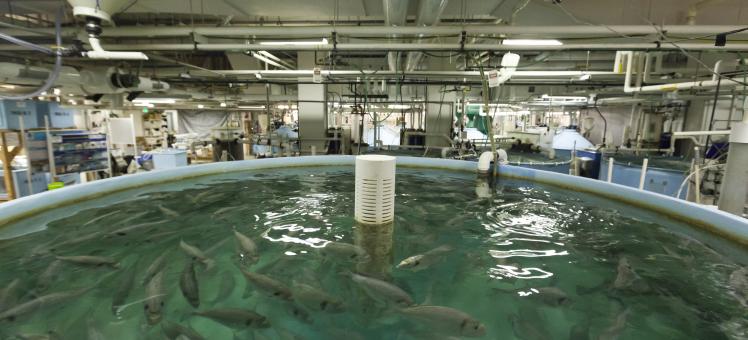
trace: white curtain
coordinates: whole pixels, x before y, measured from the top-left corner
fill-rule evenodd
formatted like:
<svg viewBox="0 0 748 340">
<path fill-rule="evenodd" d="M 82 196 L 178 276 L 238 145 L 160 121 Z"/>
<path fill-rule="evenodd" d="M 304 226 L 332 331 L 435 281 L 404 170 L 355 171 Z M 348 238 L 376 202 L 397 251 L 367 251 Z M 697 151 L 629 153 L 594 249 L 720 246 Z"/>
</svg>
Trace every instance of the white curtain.
<svg viewBox="0 0 748 340">
<path fill-rule="evenodd" d="M 178 134 L 194 133 L 202 137 L 210 135 L 212 129 L 224 126 L 228 122 L 229 114 L 225 112 L 190 110 L 179 110 L 178 117 Z"/>
</svg>

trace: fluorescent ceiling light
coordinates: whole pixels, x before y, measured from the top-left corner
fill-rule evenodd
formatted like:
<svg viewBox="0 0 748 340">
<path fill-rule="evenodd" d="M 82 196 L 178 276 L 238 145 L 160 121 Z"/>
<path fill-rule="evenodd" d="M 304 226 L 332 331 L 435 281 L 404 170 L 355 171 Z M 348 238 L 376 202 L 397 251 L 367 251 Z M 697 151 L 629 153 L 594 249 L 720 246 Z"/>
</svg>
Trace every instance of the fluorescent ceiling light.
<svg viewBox="0 0 748 340">
<path fill-rule="evenodd" d="M 254 110 L 260 110 L 265 109 L 265 106 L 238 106 L 239 109 Z"/>
<path fill-rule="evenodd" d="M 149 103 L 168 104 L 174 104 L 176 103 L 176 99 L 172 98 L 138 98 L 131 101 L 135 104 L 142 103 Z"/>
<path fill-rule="evenodd" d="M 276 66 L 276 67 L 288 70 L 289 68 L 275 61 L 268 58 L 267 57 L 255 52 L 251 52 L 251 55 L 255 58 L 270 65 Z"/>
<path fill-rule="evenodd" d="M 502 45 L 525 46 L 559 46 L 564 44 L 560 41 L 555 39 L 506 39 L 502 41 Z"/>
<path fill-rule="evenodd" d="M 202 104 L 198 104 L 197 107 L 199 109 L 203 109 L 204 107 L 204 105 Z"/>
<path fill-rule="evenodd" d="M 257 79 L 262 79 L 262 75 L 260 73 L 256 73 L 254 74 Z"/>
<path fill-rule="evenodd" d="M 320 41 L 264 41 L 260 42 L 260 45 L 276 45 L 274 46 L 282 45 L 291 45 L 302 46 L 307 45 L 305 46 L 312 45 L 323 45 L 328 44 L 328 39 L 324 38 Z"/>
<path fill-rule="evenodd" d="M 227 106 L 226 102 L 221 102 L 220 105 L 220 107 L 226 107 Z"/>
<path fill-rule="evenodd" d="M 153 108 L 155 105 L 153 103 L 145 102 L 133 102 L 133 104 L 134 106 L 143 107 Z"/>
<path fill-rule="evenodd" d="M 61 90 L 58 88 L 54 88 L 53 90 L 53 94 L 55 95 L 59 95 L 58 96 L 61 94 Z"/>
<path fill-rule="evenodd" d="M 590 79 L 591 77 L 592 76 L 588 73 L 583 73 L 583 74 L 579 76 L 579 80 L 582 81 L 586 81 Z"/>
<path fill-rule="evenodd" d="M 0 84 L 0 87 L 8 89 L 15 89 L 16 87 L 15 85 L 7 84 Z"/>
</svg>

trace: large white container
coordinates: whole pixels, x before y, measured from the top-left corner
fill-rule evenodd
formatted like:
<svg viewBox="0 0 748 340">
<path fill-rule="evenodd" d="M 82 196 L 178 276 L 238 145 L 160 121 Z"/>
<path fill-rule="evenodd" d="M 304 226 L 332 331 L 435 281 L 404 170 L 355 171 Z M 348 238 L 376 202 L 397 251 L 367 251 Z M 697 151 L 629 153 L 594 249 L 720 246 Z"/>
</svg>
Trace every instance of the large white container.
<svg viewBox="0 0 748 340">
<path fill-rule="evenodd" d="M 187 166 L 187 156 L 186 151 L 182 150 L 172 149 L 168 149 L 153 154 L 153 161 L 154 169 L 157 170 L 174 168 L 183 166 Z"/>
<path fill-rule="evenodd" d="M 396 158 L 391 156 L 379 155 L 362 155 L 356 157 L 355 166 L 355 218 L 358 222 L 366 224 L 381 224 L 392 223 L 394 216 L 395 176 L 396 162 Z"/>
</svg>

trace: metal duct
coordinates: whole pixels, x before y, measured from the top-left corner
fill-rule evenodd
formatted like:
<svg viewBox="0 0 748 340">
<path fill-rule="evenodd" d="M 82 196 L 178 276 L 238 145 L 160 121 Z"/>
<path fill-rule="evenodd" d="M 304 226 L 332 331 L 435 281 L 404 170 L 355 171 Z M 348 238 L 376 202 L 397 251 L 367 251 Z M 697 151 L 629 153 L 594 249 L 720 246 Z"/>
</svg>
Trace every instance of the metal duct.
<svg viewBox="0 0 748 340">
<path fill-rule="evenodd" d="M 409 0 L 383 0 L 383 8 L 385 16 L 385 27 L 391 27 L 404 26 L 406 22 Z M 388 52 L 387 57 L 390 71 L 395 71 L 398 67 L 398 52 Z M 389 36 L 393 38 L 399 37 L 396 35 Z"/>
<path fill-rule="evenodd" d="M 438 24 L 440 17 L 447 5 L 448 0 L 420 0 L 418 10 L 418 14 L 416 24 L 418 26 L 434 26 Z M 423 57 L 423 52 L 409 52 L 406 59 L 405 66 L 406 71 L 414 71 L 420 63 Z M 419 34 L 416 43 L 420 44 L 423 36 L 423 34 Z"/>
</svg>

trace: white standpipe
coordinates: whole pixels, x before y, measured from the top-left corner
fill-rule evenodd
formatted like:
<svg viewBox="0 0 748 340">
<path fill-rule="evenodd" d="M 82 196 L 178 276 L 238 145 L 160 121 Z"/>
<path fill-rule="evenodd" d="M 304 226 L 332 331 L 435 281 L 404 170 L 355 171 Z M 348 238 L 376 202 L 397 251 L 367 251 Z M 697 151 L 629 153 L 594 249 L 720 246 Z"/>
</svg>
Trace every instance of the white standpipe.
<svg viewBox="0 0 748 340">
<path fill-rule="evenodd" d="M 481 154 L 478 161 L 478 172 L 481 174 L 487 174 L 491 172 L 491 163 L 492 163 L 494 159 L 494 155 L 491 151 L 486 151 Z"/>
<path fill-rule="evenodd" d="M 645 183 L 646 175 L 648 164 L 648 158 L 644 158 L 643 163 L 641 170 L 639 185 L 639 190 L 643 190 L 644 188 Z"/>
<path fill-rule="evenodd" d="M 355 220 L 363 224 L 376 225 L 391 223 L 394 218 L 395 184 L 395 179 L 396 161 L 395 157 L 382 155 L 361 155 L 356 157 L 355 168 Z"/>
<path fill-rule="evenodd" d="M 607 172 L 607 182 L 611 183 L 612 181 L 613 172 L 614 162 L 614 158 L 610 156 L 609 160 Z"/>
</svg>

